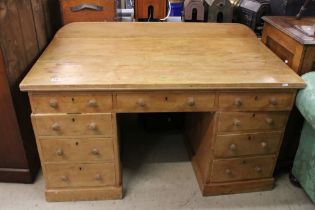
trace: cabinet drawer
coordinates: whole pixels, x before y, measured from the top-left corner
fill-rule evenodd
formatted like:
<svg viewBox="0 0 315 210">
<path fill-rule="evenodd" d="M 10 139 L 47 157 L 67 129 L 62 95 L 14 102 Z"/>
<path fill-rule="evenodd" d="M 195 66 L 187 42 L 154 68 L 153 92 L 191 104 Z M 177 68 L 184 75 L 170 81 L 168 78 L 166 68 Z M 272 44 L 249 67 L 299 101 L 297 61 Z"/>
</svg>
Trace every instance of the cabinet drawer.
<svg viewBox="0 0 315 210">
<path fill-rule="evenodd" d="M 56 162 L 79 161 L 113 161 L 114 159 L 113 143 L 111 138 L 105 138 L 101 139 L 75 139 L 55 140 L 49 139 L 51 140 L 41 140 L 40 143 L 42 153 L 43 161 L 46 162 Z"/>
<path fill-rule="evenodd" d="M 98 186 L 115 185 L 115 168 L 113 163 L 102 163 L 98 164 L 45 164 L 46 177 L 45 175 L 47 187 L 55 188 L 56 187 L 79 187 Z"/>
<path fill-rule="evenodd" d="M 219 132 L 226 132 L 245 131 L 249 131 L 256 130 L 254 131 L 275 130 L 280 130 L 284 129 L 287 118 L 288 112 L 221 112 L 220 116 L 218 128 Z"/>
<path fill-rule="evenodd" d="M 112 123 L 111 114 L 58 114 L 54 115 L 46 114 L 48 115 L 42 114 L 37 115 L 32 115 L 36 124 L 36 131 L 38 136 L 95 136 L 112 137 Z"/>
<path fill-rule="evenodd" d="M 294 94 L 290 93 L 234 93 L 224 93 L 219 95 L 219 105 L 220 109 L 239 110 L 291 110 L 293 104 L 294 98 Z"/>
<path fill-rule="evenodd" d="M 214 160 L 212 166 L 212 170 L 210 178 L 210 182 L 223 182 L 243 180 L 257 179 L 271 177 L 272 175 L 275 162 L 275 156 L 267 156 L 263 157 L 245 158 L 240 158 L 221 160 Z"/>
<path fill-rule="evenodd" d="M 180 112 L 184 111 L 187 112 L 208 111 L 214 109 L 215 95 L 211 93 L 157 93 L 153 94 L 151 93 L 135 94 L 129 93 L 131 94 L 117 94 L 117 106 L 116 108 L 118 112 Z"/>
<path fill-rule="evenodd" d="M 105 21 L 114 21 L 115 19 L 116 12 L 115 11 L 115 0 L 61 0 L 61 8 L 63 20 L 63 23 L 66 24 L 73 22 L 85 22 L 96 21 L 100 22 Z"/>
<path fill-rule="evenodd" d="M 90 113 L 107 112 L 111 112 L 112 108 L 112 94 L 89 94 L 85 95 L 75 94 L 48 94 L 46 95 L 34 94 L 30 96 L 32 108 L 33 113 Z"/>
<path fill-rule="evenodd" d="M 277 152 L 282 136 L 282 132 L 269 132 L 267 133 L 256 133 L 240 134 L 236 134 L 218 135 L 215 142 L 214 151 L 216 157 L 234 157 L 246 155 L 253 155 L 274 154 Z"/>
</svg>

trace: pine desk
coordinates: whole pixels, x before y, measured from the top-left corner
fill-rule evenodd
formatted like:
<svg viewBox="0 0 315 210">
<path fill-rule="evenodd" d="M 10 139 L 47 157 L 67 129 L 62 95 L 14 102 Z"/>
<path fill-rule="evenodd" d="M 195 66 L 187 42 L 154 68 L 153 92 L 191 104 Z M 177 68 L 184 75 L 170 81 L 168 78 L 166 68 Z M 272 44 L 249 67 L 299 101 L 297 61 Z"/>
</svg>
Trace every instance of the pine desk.
<svg viewBox="0 0 315 210">
<path fill-rule="evenodd" d="M 213 195 L 255 191 L 271 189 L 274 183 L 273 172 L 287 119 L 294 102 L 296 91 L 304 86 L 303 80 L 290 69 L 258 40 L 253 32 L 246 27 L 238 24 L 180 23 L 73 23 L 62 28 L 19 86 L 21 90 L 28 92 L 32 109 L 32 120 L 46 184 L 46 197 L 49 201 L 112 199 L 122 198 L 122 178 L 116 117 L 118 113 L 173 112 L 187 112 L 187 137 L 191 143 L 194 153 L 192 164 L 203 195 Z"/>
</svg>

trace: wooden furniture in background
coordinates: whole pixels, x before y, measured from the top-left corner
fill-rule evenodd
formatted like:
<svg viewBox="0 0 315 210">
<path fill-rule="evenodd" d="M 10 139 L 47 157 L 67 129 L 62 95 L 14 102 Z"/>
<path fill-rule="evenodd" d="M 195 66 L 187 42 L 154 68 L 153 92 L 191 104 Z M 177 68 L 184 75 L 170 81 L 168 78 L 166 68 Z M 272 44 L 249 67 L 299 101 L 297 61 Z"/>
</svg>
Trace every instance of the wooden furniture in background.
<svg viewBox="0 0 315 210">
<path fill-rule="evenodd" d="M 166 17 L 167 11 L 167 7 L 166 0 L 134 0 L 134 16 L 136 20 L 159 20 Z"/>
<path fill-rule="evenodd" d="M 0 181 L 9 182 L 18 182 L 29 183 L 33 181 L 39 167 L 38 153 L 37 153 L 34 135 L 29 117 L 31 110 L 28 100 L 27 94 L 20 92 L 18 85 L 29 69 L 51 39 L 58 27 L 58 17 L 53 9 L 59 6 L 52 1 L 43 0 L 27 0 L 23 1 L 13 0 L 5 0 L 0 2 L 0 99 L 0 113 L 1 117 L 0 130 Z"/>
<path fill-rule="evenodd" d="M 122 178 L 116 117 L 121 113 L 174 112 L 187 112 L 187 136 L 194 148 L 193 166 L 203 195 L 213 195 L 255 191 L 271 189 L 274 183 L 272 176 L 288 115 L 292 107 L 297 89 L 304 87 L 304 82 L 260 42 L 252 31 L 246 27 L 238 24 L 144 23 L 77 23 L 66 26 L 59 31 L 50 45 L 20 85 L 21 90 L 28 92 L 31 100 L 33 125 L 46 184 L 46 197 L 48 201 L 87 200 L 122 198 Z M 117 55 L 122 56 L 126 59 L 117 59 Z"/>
<path fill-rule="evenodd" d="M 315 71 L 315 38 L 314 34 L 315 28 L 315 18 L 305 17 L 297 21 L 295 17 L 269 17 L 267 16 L 262 18 L 265 22 L 263 31 L 262 42 L 276 54 L 280 57 L 283 62 L 285 63 L 298 74 L 301 75 L 311 71 Z M 297 109 L 294 107 L 290 117 L 288 125 L 285 134 L 285 140 L 280 153 L 278 166 L 279 170 L 285 169 L 283 170 L 291 169 L 296 151 L 297 151 L 303 123 L 303 118 Z"/>
<path fill-rule="evenodd" d="M 116 0 L 60 0 L 60 4 L 63 22 L 64 25 L 69 23 L 76 22 L 88 22 L 92 21 L 96 22 L 109 21 L 114 21 L 116 17 Z"/>
</svg>

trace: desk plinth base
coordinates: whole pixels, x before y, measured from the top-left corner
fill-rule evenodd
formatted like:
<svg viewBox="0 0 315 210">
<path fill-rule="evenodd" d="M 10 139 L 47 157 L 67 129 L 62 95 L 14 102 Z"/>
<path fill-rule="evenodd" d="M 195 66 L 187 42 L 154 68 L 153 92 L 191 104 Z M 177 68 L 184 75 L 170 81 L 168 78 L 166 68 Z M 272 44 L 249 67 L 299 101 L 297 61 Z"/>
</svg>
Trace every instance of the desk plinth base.
<svg viewBox="0 0 315 210">
<path fill-rule="evenodd" d="M 118 187 L 88 187 L 61 189 L 47 189 L 45 190 L 46 200 L 50 202 L 63 201 L 76 201 L 107 200 L 118 199 L 122 199 L 123 195 L 123 193 L 122 186 Z"/>
<path fill-rule="evenodd" d="M 208 184 L 203 181 L 201 174 L 198 167 L 196 163 L 192 159 L 192 163 L 200 189 L 203 196 L 208 196 L 221 195 L 228 194 L 245 193 L 263 191 L 272 190 L 274 187 L 274 178 L 269 178 L 256 180 L 242 181 L 229 182 L 219 183 L 214 183 Z"/>
</svg>

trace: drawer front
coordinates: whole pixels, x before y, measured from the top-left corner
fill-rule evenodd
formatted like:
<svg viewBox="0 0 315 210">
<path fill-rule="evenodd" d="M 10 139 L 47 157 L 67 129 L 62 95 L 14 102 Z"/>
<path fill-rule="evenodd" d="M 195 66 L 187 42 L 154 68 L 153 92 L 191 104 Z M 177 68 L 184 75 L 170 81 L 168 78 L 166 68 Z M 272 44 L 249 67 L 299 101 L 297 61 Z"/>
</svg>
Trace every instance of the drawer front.
<svg viewBox="0 0 315 210">
<path fill-rule="evenodd" d="M 45 136 L 93 136 L 112 137 L 112 118 L 111 114 L 59 114 L 57 115 L 33 115 L 34 120 L 35 119 L 37 135 L 42 137 Z"/>
<path fill-rule="evenodd" d="M 55 188 L 60 187 L 76 187 L 111 186 L 115 185 L 115 168 L 113 163 L 102 163 L 98 164 L 45 164 L 46 178 L 46 183 L 47 187 Z"/>
<path fill-rule="evenodd" d="M 43 161 L 46 162 L 56 162 L 79 161 L 114 161 L 114 156 L 113 143 L 111 138 L 104 138 L 102 139 L 77 139 L 55 140 L 41 140 L 40 143 L 42 153 Z"/>
<path fill-rule="evenodd" d="M 240 134 L 236 134 L 218 135 L 215 142 L 214 151 L 216 157 L 234 157 L 248 155 L 254 155 L 275 154 L 279 147 L 282 137 L 282 132 L 270 132 L 268 133 L 256 133 Z"/>
<path fill-rule="evenodd" d="M 53 94 L 43 95 L 35 94 L 30 96 L 31 100 L 32 108 L 33 113 L 89 113 L 108 112 L 112 112 L 112 94 L 91 94 L 87 95 L 81 94 L 83 95 L 68 94 L 70 95 L 64 94 Z"/>
<path fill-rule="evenodd" d="M 225 94 L 220 94 L 219 99 L 219 105 L 220 109 L 237 110 L 291 110 L 293 104 L 294 98 L 294 94 L 290 93 L 256 93 L 258 94 L 252 93 L 223 93 Z"/>
<path fill-rule="evenodd" d="M 100 21 L 98 22 L 107 21 L 114 21 L 115 19 L 116 12 L 115 11 L 115 1 L 113 0 L 83 0 L 85 1 L 79 0 L 61 0 L 61 7 L 64 25 L 73 22 L 81 22 Z"/>
<path fill-rule="evenodd" d="M 215 95 L 211 93 L 159 93 L 153 94 L 149 93 L 137 94 L 133 94 L 117 94 L 117 106 L 116 108 L 118 112 L 180 112 L 184 111 L 187 112 L 208 111 L 214 109 Z"/>
<path fill-rule="evenodd" d="M 275 162 L 275 156 L 269 156 L 265 157 L 245 158 L 240 158 L 221 160 L 213 160 L 212 170 L 210 178 L 210 182 L 225 182 L 232 181 L 247 180 L 264 178 L 271 177 L 272 175 Z"/>
<path fill-rule="evenodd" d="M 245 131 L 249 131 L 256 130 L 254 131 L 275 130 L 280 130 L 284 129 L 287 118 L 288 112 L 221 112 L 220 116 L 218 128 L 219 132 L 230 132 Z"/>
</svg>

